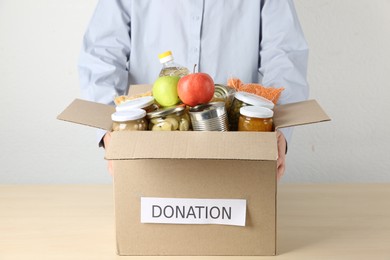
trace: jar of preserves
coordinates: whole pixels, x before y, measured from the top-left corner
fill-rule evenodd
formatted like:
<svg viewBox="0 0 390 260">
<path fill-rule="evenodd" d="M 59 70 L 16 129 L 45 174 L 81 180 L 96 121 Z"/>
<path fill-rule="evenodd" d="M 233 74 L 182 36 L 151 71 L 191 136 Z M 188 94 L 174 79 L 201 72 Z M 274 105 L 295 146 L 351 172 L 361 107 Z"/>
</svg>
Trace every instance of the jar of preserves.
<svg viewBox="0 0 390 260">
<path fill-rule="evenodd" d="M 172 107 L 162 108 L 153 112 L 147 113 L 147 117 L 149 121 L 149 130 L 156 131 L 189 131 L 191 128 L 191 122 L 188 114 L 185 105 L 180 105 Z"/>
<path fill-rule="evenodd" d="M 229 128 L 230 131 L 237 131 L 238 129 L 238 122 L 240 114 L 240 110 L 242 107 L 250 105 L 251 106 L 255 106 L 264 107 L 272 110 L 274 107 L 274 103 L 271 101 L 263 97 L 253 94 L 245 92 L 236 92 L 234 96 L 233 102 L 228 114 Z"/>
<path fill-rule="evenodd" d="M 138 108 L 143 109 L 148 113 L 156 110 L 159 108 L 155 102 L 154 97 L 150 96 L 146 96 L 144 97 L 136 98 L 122 103 L 116 106 L 116 111 L 120 112 Z"/>
<path fill-rule="evenodd" d="M 148 125 L 147 121 L 145 117 L 146 115 L 146 111 L 142 109 L 131 109 L 133 110 L 122 111 L 113 113 L 111 116 L 113 122 L 113 126 L 112 127 L 113 131 L 141 131 L 146 130 L 148 129 Z"/>
<path fill-rule="evenodd" d="M 273 111 L 269 108 L 253 106 L 245 106 L 240 109 L 240 113 L 238 127 L 238 131 L 251 131 L 272 132 L 273 130 Z"/>
</svg>

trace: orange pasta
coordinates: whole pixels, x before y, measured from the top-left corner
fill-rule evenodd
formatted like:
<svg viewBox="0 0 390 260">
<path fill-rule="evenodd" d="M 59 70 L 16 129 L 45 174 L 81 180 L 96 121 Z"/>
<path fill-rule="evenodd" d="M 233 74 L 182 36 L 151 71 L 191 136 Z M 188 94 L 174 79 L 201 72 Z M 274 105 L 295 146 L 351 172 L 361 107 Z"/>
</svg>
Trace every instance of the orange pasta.
<svg viewBox="0 0 390 260">
<path fill-rule="evenodd" d="M 244 84 L 240 79 L 236 78 L 230 78 L 227 83 L 227 85 L 237 90 L 238 91 L 242 91 L 258 95 L 263 97 L 271 101 L 275 104 L 277 103 L 284 88 L 265 87 L 260 84 L 252 83 Z"/>
</svg>

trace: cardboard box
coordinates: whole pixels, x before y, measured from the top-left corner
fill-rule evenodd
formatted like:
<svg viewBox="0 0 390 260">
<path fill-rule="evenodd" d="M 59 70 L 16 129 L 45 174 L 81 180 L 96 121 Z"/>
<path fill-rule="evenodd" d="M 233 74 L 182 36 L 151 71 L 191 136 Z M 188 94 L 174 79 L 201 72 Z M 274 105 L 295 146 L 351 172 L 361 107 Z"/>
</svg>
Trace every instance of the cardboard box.
<svg viewBox="0 0 390 260">
<path fill-rule="evenodd" d="M 276 255 L 276 218 L 277 188 L 276 177 L 277 141 L 275 132 L 165 132 L 136 131 L 132 132 L 113 132 L 111 144 L 107 148 L 105 158 L 113 161 L 115 175 L 114 182 L 117 250 L 119 255 L 271 255 Z M 222 199 L 242 199 L 246 201 L 245 226 L 210 224 L 179 224 L 141 223 L 141 198 Z M 112 129 L 110 116 L 114 111 L 114 107 L 76 99 L 64 112 L 59 115 L 58 119 L 108 130 Z M 277 128 L 315 123 L 330 120 L 315 100 L 302 102 L 275 107 L 274 123 Z M 202 209 L 211 209 L 215 211 L 203 212 L 203 219 L 207 213 L 209 220 L 220 212 L 215 208 L 202 206 Z M 133 86 L 131 90 L 141 92 L 151 86 Z M 173 208 L 165 207 L 169 211 L 164 213 L 168 218 L 173 216 Z M 155 206 L 159 211 L 153 215 L 162 215 L 162 207 Z M 193 219 L 200 217 L 193 214 L 186 218 Z"/>
</svg>

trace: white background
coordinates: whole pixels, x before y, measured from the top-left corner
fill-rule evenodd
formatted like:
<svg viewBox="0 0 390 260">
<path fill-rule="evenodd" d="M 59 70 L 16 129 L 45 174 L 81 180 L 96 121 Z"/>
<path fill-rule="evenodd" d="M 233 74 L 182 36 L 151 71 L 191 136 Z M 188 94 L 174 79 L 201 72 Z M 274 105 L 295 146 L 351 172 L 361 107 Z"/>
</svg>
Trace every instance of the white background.
<svg viewBox="0 0 390 260">
<path fill-rule="evenodd" d="M 296 0 L 296 6 L 310 49 L 310 58 L 308 79 L 311 86 L 311 98 L 317 99 L 333 120 L 332 122 L 296 128 L 293 139 L 289 146 L 288 167 L 283 182 L 314 182 L 318 183 L 339 182 L 389 182 L 390 106 L 390 85 L 388 77 L 390 73 L 390 0 L 357 0 Z M 102 149 L 97 149 L 94 129 L 55 120 L 57 116 L 79 94 L 77 70 L 76 65 L 83 34 L 96 4 L 96 0 L 68 1 L 44 0 L 28 1 L 0 0 L 0 126 L 0 183 L 111 183 L 111 178 L 107 173 Z"/>
</svg>

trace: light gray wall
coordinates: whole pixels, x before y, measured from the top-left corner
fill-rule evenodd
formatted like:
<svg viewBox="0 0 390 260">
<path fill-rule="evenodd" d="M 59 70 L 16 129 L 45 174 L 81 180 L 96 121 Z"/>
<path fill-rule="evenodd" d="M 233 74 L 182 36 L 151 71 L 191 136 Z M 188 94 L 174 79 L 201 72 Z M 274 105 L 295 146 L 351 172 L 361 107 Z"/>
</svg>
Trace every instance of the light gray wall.
<svg viewBox="0 0 390 260">
<path fill-rule="evenodd" d="M 390 86 L 388 77 L 390 70 L 390 4 L 388 0 L 359 1 L 347 0 L 296 0 L 296 7 L 311 50 L 308 80 L 311 86 L 311 98 L 317 99 L 332 118 L 332 122 L 295 128 L 293 141 L 289 144 L 288 167 L 283 182 L 390 182 L 390 160 L 387 152 L 390 142 L 389 128 Z M 83 33 L 97 1 L 90 0 L 78 1 L 73 0 L 63 1 L 44 0 L 28 1 L 0 0 L 0 83 L 2 92 L 0 96 L 1 145 L 0 164 L 0 183 L 111 183 L 111 178 L 107 173 L 102 150 L 96 148 L 95 131 L 91 128 L 71 124 L 55 120 L 56 116 L 79 94 L 76 64 Z"/>
<path fill-rule="evenodd" d="M 311 86 L 311 98 L 317 99 L 329 114 L 333 121 L 328 123 L 296 128 L 295 134 L 288 160 L 289 170 L 284 181 L 289 182 L 390 182 L 390 162 L 389 157 L 390 137 L 389 133 L 390 125 L 390 82 L 388 76 L 390 72 L 390 1 L 383 0 L 363 1 L 345 0 L 341 1 L 331 0 L 301 0 L 296 2 L 302 25 L 311 50 L 308 79 Z"/>
</svg>

